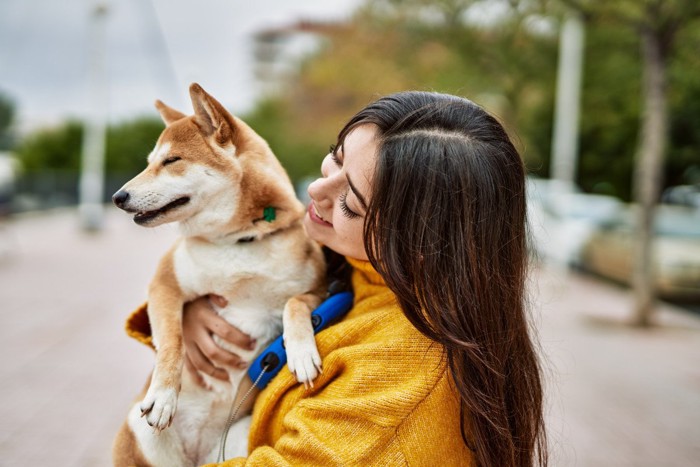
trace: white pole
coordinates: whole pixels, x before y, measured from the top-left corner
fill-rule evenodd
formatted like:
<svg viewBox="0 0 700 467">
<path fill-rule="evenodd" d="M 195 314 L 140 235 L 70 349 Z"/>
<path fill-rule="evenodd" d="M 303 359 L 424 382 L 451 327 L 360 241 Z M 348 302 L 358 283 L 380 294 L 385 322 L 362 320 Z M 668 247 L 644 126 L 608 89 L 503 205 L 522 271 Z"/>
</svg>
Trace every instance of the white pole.
<svg viewBox="0 0 700 467">
<path fill-rule="evenodd" d="M 581 87 L 584 46 L 584 26 L 580 16 L 572 14 L 564 22 L 560 35 L 560 42 L 553 135 L 550 170 L 551 178 L 560 181 L 560 185 L 568 189 L 574 188 L 578 155 L 578 141 Z"/>
<path fill-rule="evenodd" d="M 104 219 L 102 200 L 104 188 L 104 155 L 105 151 L 107 95 L 105 61 L 105 26 L 108 9 L 106 2 L 98 2 L 93 7 L 90 18 L 89 45 L 89 69 L 88 73 L 89 109 L 84 124 L 84 133 L 82 149 L 82 163 L 79 189 L 80 199 L 79 210 L 82 229 L 90 231 L 98 231 L 102 229 Z"/>
</svg>

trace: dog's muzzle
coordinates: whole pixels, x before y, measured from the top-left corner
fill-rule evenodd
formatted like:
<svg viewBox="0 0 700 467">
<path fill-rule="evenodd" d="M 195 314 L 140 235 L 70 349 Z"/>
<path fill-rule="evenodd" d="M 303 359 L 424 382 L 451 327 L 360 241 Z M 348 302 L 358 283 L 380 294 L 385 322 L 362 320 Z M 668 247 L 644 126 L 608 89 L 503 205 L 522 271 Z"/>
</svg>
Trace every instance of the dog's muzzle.
<svg viewBox="0 0 700 467">
<path fill-rule="evenodd" d="M 149 223 L 152 220 L 170 211 L 178 208 L 189 203 L 191 197 L 187 196 L 183 196 L 174 200 L 159 208 L 151 210 L 140 210 L 133 205 L 129 206 L 130 195 L 128 191 L 121 189 L 112 196 L 112 199 L 115 205 L 126 212 L 135 214 L 133 219 L 137 224 L 142 225 Z"/>
</svg>

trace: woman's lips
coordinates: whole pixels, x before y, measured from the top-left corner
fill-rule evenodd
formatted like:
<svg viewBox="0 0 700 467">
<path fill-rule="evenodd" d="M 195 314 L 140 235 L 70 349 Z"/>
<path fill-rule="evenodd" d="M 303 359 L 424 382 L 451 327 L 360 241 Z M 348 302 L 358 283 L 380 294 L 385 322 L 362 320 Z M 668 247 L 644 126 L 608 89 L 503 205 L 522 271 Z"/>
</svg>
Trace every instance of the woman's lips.
<svg viewBox="0 0 700 467">
<path fill-rule="evenodd" d="M 313 202 L 312 201 L 309 205 L 308 210 L 309 216 L 312 221 L 318 224 L 325 226 L 332 227 L 332 224 L 326 221 L 320 217 L 317 213 L 315 206 Z"/>
</svg>

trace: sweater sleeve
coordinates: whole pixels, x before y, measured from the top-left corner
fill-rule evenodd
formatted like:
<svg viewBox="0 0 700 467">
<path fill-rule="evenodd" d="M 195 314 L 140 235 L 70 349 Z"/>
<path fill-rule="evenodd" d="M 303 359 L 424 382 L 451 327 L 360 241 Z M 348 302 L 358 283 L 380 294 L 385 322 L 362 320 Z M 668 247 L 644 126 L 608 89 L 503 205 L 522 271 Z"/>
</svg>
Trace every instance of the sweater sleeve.
<svg viewBox="0 0 700 467">
<path fill-rule="evenodd" d="M 154 349 L 149 318 L 147 312 L 147 303 L 143 303 L 140 307 L 133 311 L 127 319 L 125 326 L 127 335 L 148 346 Z"/>
</svg>

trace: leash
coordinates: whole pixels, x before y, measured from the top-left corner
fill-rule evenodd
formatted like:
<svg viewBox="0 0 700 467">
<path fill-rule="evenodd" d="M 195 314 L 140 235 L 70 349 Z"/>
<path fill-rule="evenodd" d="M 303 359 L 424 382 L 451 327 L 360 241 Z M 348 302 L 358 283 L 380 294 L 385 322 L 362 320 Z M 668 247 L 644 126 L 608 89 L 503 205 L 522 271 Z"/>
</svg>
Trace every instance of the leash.
<svg viewBox="0 0 700 467">
<path fill-rule="evenodd" d="M 224 462 L 226 441 L 229 431 L 237 416 L 240 409 L 255 388 L 261 389 L 265 388 L 272 378 L 277 375 L 287 361 L 287 357 L 282 335 L 271 343 L 252 363 L 247 374 L 254 383 L 245 394 L 238 405 L 234 409 L 235 399 L 232 404 L 226 426 L 222 434 L 219 452 L 217 456 L 217 462 Z M 353 293 L 348 291 L 341 291 L 333 294 L 318 306 L 311 316 L 312 325 L 315 334 L 345 315 L 353 306 Z"/>
<path fill-rule="evenodd" d="M 220 448 L 217 457 L 217 462 L 223 463 L 225 459 L 226 440 L 231 427 L 235 420 L 241 407 L 255 388 L 267 370 L 266 366 L 260 373 L 260 374 L 251 387 L 250 387 L 234 410 L 234 405 L 232 404 L 224 431 L 223 431 L 220 443 Z"/>
</svg>

